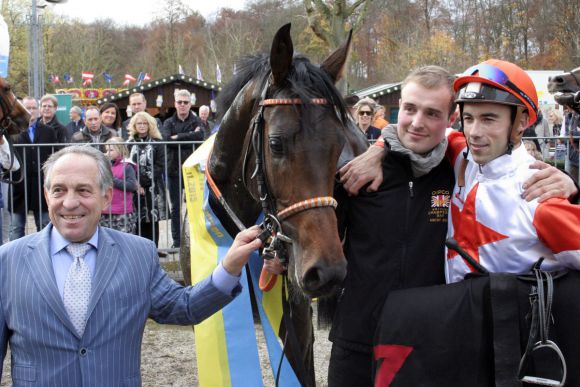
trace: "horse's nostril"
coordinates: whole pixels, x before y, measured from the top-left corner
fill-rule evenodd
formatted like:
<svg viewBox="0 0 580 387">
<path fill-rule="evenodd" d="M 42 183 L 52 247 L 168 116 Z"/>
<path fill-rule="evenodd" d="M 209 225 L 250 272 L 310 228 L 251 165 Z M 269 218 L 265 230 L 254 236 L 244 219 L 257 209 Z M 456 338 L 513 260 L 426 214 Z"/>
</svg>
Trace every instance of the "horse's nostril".
<svg viewBox="0 0 580 387">
<path fill-rule="evenodd" d="M 556 77 L 551 78 L 551 82 L 555 83 L 559 83 L 560 84 L 564 83 L 564 82 L 563 78 L 559 76 L 554 76 Z"/>
<path fill-rule="evenodd" d="M 317 268 L 310 268 L 305 274 L 303 280 L 303 284 L 306 291 L 311 292 L 316 291 L 320 285 L 321 279 L 321 274 L 319 269 Z"/>
<path fill-rule="evenodd" d="M 304 291 L 310 295 L 315 296 L 325 295 L 331 293 L 340 283 L 344 277 L 344 271 L 339 267 L 334 267 L 314 266 L 307 270 L 302 279 L 302 286 Z"/>
</svg>

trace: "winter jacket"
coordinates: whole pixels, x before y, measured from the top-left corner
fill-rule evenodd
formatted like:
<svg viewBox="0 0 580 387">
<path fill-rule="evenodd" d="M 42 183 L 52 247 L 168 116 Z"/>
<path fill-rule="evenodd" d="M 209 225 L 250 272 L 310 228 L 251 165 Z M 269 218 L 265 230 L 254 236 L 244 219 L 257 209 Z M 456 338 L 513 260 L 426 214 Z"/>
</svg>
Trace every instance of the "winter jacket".
<svg viewBox="0 0 580 387">
<path fill-rule="evenodd" d="M 131 160 L 123 160 L 119 159 L 112 162 L 113 186 L 113 192 L 111 204 L 109 207 L 102 211 L 103 214 L 113 214 L 115 215 L 133 213 L 133 192 L 137 191 L 138 185 L 136 173 L 137 167 Z"/>
<path fill-rule="evenodd" d="M 390 291 L 400 289 L 445 283 L 443 256 L 450 196 L 454 181 L 452 168 L 446 158 L 426 175 L 419 178 L 413 178 L 409 157 L 392 151 L 387 151 L 383 166 L 384 181 L 377 192 L 367 192 L 362 188 L 358 196 L 348 198 L 346 205 L 346 232 L 344 249 L 347 262 L 347 273 L 339 299 L 330 334 L 330 340 L 343 347 L 362 352 L 371 352 L 374 334 L 383 305 Z"/>
</svg>

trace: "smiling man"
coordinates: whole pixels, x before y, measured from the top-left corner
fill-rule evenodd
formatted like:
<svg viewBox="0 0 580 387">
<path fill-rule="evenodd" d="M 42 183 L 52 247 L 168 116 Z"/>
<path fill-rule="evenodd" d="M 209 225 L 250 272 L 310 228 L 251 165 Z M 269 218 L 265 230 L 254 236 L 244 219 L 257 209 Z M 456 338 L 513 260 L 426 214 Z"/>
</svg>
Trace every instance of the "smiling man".
<svg viewBox="0 0 580 387">
<path fill-rule="evenodd" d="M 490 59 L 467 70 L 454 84 L 463 120 L 464 134 L 454 132 L 450 137 L 450 150 L 452 160 L 456 160 L 456 182 L 451 201 L 448 236 L 456 239 L 459 245 L 491 272 L 527 273 L 540 256 L 544 258 L 542 269 L 552 271 L 567 268 L 580 269 L 580 206 L 571 204 L 566 199 L 551 199 L 540 203 L 536 200 L 526 201 L 522 197 L 524 183 L 534 172 L 528 167 L 535 161 L 522 144 L 522 137 L 525 129 L 536 122 L 538 114 L 538 99 L 535 87 L 527 73 L 516 65 L 505 61 Z M 447 282 L 457 282 L 473 269 L 456 253 L 448 250 L 446 262 Z"/>
<path fill-rule="evenodd" d="M 141 386 L 140 359 L 143 330 L 148 316 L 158 322 L 185 325 L 197 324 L 229 303 L 239 292 L 239 275 L 251 252 L 261 245 L 257 226 L 240 232 L 223 260 L 207 278 L 190 287 L 184 287 L 169 278 L 160 266 L 155 245 L 147 239 L 99 226 L 101 211 L 111 202 L 113 181 L 110 162 L 103 153 L 92 147 L 71 145 L 52 155 L 45 164 L 45 193 L 51 223 L 41 231 L 0 247 L 0 374 L 9 343 L 11 350 L 11 373 L 14 386 L 34 384 L 41 386 Z"/>
</svg>

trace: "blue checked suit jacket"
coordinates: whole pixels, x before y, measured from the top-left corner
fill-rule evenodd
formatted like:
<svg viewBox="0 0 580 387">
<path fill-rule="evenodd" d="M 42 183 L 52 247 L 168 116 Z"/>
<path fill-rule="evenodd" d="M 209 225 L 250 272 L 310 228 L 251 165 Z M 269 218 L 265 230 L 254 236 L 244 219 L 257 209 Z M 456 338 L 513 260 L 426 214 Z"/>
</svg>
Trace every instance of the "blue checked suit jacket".
<svg viewBox="0 0 580 387">
<path fill-rule="evenodd" d="M 9 342 L 12 355 L 12 377 L 14 386 L 109 386 L 141 386 L 140 357 L 142 337 L 146 320 L 149 316 L 159 323 L 196 324 L 217 311 L 233 299 L 219 291 L 211 282 L 211 276 L 192 287 L 184 288 L 169 278 L 160 266 L 155 245 L 146 239 L 100 227 L 99 243 L 87 324 L 83 336 L 79 337 L 69 319 L 55 281 L 49 249 L 49 238 L 52 225 L 48 225 L 45 229 L 0 247 L 0 356 L 3 364 Z"/>
</svg>

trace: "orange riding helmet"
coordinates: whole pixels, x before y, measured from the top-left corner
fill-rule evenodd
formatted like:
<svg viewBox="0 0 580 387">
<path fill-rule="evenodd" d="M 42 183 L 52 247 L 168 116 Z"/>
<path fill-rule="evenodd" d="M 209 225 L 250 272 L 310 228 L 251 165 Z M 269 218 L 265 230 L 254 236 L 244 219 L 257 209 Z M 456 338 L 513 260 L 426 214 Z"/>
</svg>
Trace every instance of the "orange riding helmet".
<svg viewBox="0 0 580 387">
<path fill-rule="evenodd" d="M 538 98 L 535 86 L 527 73 L 518 66 L 512 63 L 495 59 L 490 59 L 468 69 L 459 77 L 455 81 L 453 86 L 457 96 L 456 103 L 496 103 L 514 106 L 521 106 L 527 110 L 529 115 L 528 126 L 534 124 L 538 117 Z"/>
</svg>

